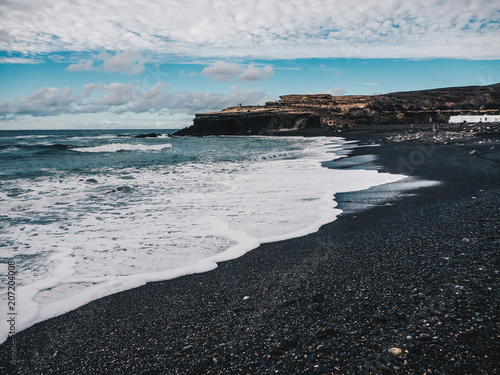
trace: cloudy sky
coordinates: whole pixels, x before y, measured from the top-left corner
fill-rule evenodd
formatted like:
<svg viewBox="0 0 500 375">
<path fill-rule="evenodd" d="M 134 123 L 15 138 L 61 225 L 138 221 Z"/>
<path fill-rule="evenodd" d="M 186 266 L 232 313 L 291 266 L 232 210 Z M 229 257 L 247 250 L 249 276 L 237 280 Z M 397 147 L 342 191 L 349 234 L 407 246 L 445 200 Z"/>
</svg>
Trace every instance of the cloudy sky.
<svg viewBox="0 0 500 375">
<path fill-rule="evenodd" d="M 262 104 L 285 94 L 300 93 L 330 93 L 334 95 L 370 94 L 453 86 L 500 83 L 500 3 L 488 0 L 375 0 L 112 0 L 0 0 L 0 129 L 87 128 L 179 128 L 189 125 L 197 112 L 213 111 L 237 104 Z"/>
</svg>

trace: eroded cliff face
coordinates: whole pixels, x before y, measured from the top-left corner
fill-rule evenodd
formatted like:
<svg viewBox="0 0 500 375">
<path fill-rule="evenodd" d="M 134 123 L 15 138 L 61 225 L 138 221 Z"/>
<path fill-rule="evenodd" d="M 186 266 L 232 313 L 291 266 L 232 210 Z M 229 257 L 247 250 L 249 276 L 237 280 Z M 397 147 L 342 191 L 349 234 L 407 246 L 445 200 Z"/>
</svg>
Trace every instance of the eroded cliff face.
<svg viewBox="0 0 500 375">
<path fill-rule="evenodd" d="M 309 95 L 289 95 L 281 96 L 279 101 L 267 103 L 263 106 L 248 106 L 230 107 L 219 112 L 196 114 L 193 125 L 178 132 L 174 135 L 251 135 L 278 134 L 282 132 L 298 131 L 310 128 L 320 128 L 335 130 L 360 125 L 418 123 L 441 123 L 448 122 L 450 115 L 496 113 L 500 113 L 500 84 L 486 86 L 476 86 L 393 93 L 381 95 L 363 96 L 332 96 L 327 94 Z"/>
</svg>

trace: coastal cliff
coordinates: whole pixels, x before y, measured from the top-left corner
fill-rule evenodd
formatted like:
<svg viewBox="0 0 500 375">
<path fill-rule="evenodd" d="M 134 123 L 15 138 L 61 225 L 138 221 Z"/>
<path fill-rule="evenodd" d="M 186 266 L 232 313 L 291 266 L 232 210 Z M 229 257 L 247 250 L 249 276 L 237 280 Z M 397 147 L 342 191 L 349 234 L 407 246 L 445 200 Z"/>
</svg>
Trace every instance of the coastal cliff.
<svg viewBox="0 0 500 375">
<path fill-rule="evenodd" d="M 460 87 L 393 93 L 377 95 L 363 95 L 335 96 L 327 94 L 303 95 L 285 95 L 275 102 L 268 102 L 263 106 L 245 106 L 231 107 L 217 112 L 196 114 L 193 125 L 173 134 L 178 136 L 187 135 L 199 136 L 206 135 L 271 135 L 303 131 L 309 129 L 321 129 L 328 131 L 373 124 L 379 125 L 419 123 L 420 124 L 448 122 L 450 115 L 500 113 L 500 84 L 493 85 Z"/>
</svg>

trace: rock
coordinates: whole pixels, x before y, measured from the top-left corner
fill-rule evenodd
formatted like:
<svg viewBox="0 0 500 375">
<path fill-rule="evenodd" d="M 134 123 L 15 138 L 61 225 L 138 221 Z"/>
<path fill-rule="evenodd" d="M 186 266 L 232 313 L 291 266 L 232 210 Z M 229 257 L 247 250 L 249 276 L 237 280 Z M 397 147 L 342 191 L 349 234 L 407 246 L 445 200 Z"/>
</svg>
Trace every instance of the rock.
<svg viewBox="0 0 500 375">
<path fill-rule="evenodd" d="M 155 133 L 150 133 L 146 134 L 142 134 L 134 136 L 134 138 L 154 138 L 159 136 L 159 134 Z"/>
<path fill-rule="evenodd" d="M 87 178 L 86 183 L 95 184 L 99 182 L 95 179 L 92 178 L 88 179 Z"/>
<path fill-rule="evenodd" d="M 345 130 L 354 126 L 388 125 L 417 123 L 418 124 L 443 123 L 448 121 L 450 115 L 472 110 L 470 102 L 471 96 L 481 106 L 488 108 L 500 108 L 500 85 L 460 87 L 395 93 L 379 95 L 362 95 L 332 96 L 328 94 L 300 95 L 282 95 L 279 101 L 267 103 L 263 106 L 244 106 L 230 107 L 218 112 L 196 114 L 193 125 L 175 133 L 174 136 L 233 135 L 266 135 L 287 134 L 287 132 L 304 133 L 308 129 L 315 129 L 327 133 L 331 131 Z M 430 136 L 426 132 L 420 133 L 419 138 Z"/>
<path fill-rule="evenodd" d="M 477 155 L 478 153 L 478 151 L 476 150 L 472 150 L 470 153 L 470 155 Z"/>
<path fill-rule="evenodd" d="M 431 335 L 424 333 L 422 333 L 419 337 L 421 340 L 426 341 L 430 341 L 432 339 Z"/>
<path fill-rule="evenodd" d="M 389 349 L 388 352 L 392 355 L 396 357 L 398 357 L 402 354 L 402 350 L 401 349 L 396 347 L 393 347 Z"/>
</svg>

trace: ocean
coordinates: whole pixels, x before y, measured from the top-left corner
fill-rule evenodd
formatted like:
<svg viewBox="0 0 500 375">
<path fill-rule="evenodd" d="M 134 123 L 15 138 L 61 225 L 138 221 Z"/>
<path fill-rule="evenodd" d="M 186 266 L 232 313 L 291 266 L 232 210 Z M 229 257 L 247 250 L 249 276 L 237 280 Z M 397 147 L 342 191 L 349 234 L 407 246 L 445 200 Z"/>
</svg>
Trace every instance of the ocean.
<svg viewBox="0 0 500 375">
<path fill-rule="evenodd" d="M 15 294 L 16 332 L 39 322 L 72 310 L 95 299 L 154 281 L 169 279 L 192 273 L 205 272 L 217 267 L 217 262 L 236 258 L 264 243 L 302 236 L 317 231 L 321 225 L 334 221 L 341 212 L 334 198 L 337 193 L 357 191 L 400 180 L 403 176 L 362 169 L 326 168 L 322 163 L 346 157 L 355 145 L 341 138 L 259 137 L 168 137 L 174 130 L 163 130 L 158 138 L 136 138 L 133 136 L 159 130 L 92 130 L 0 131 L 0 260 L 3 275 L 7 275 L 8 264 L 15 264 Z M 7 318 L 7 301 L 11 299 L 6 281 L 0 285 L 0 303 Z M 8 337 L 9 325 L 0 324 L 0 343 Z"/>
</svg>

